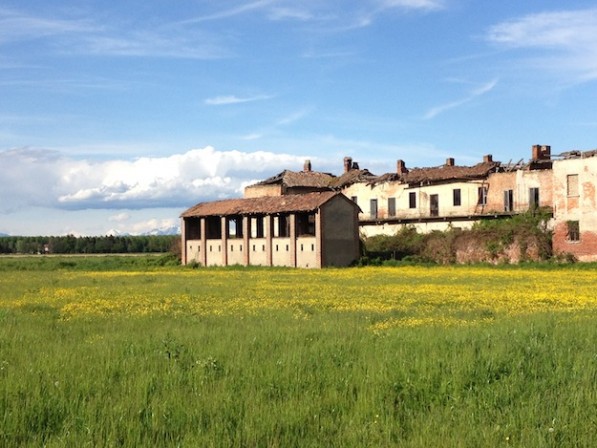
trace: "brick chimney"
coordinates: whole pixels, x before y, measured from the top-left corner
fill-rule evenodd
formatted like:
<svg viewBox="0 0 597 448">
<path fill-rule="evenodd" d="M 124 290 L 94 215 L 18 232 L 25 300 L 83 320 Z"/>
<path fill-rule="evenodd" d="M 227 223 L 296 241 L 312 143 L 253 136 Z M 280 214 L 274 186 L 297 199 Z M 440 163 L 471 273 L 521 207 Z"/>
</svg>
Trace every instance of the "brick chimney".
<svg viewBox="0 0 597 448">
<path fill-rule="evenodd" d="M 493 158 L 491 154 L 486 154 L 488 155 L 484 155 L 483 160 L 484 163 L 491 163 L 493 162 Z"/>
<path fill-rule="evenodd" d="M 350 157 L 344 157 L 344 173 L 345 173 L 349 172 L 352 168 L 352 158 Z"/>
<path fill-rule="evenodd" d="M 550 160 L 551 156 L 551 147 L 548 145 L 533 145 L 532 148 L 532 161 L 546 160 Z"/>
<path fill-rule="evenodd" d="M 400 160 L 397 160 L 397 173 L 400 174 L 405 174 L 409 172 L 410 171 L 406 168 L 405 163 L 402 159 L 398 159 Z"/>
<path fill-rule="evenodd" d="M 445 166 L 454 166 L 455 164 L 455 159 L 453 158 L 447 158 L 446 161 Z"/>
<path fill-rule="evenodd" d="M 306 161 L 305 159 L 303 171 L 306 172 L 311 172 L 312 170 L 311 162 L 308 158 Z"/>
</svg>

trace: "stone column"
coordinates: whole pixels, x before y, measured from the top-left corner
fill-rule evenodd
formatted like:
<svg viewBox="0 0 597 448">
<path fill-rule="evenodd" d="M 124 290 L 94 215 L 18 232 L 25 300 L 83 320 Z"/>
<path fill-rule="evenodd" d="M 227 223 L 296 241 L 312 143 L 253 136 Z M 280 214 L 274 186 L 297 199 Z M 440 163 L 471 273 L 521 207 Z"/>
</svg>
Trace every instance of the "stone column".
<svg viewBox="0 0 597 448">
<path fill-rule="evenodd" d="M 264 220 L 264 230 L 266 242 L 266 266 L 272 266 L 273 264 L 272 246 L 273 246 L 272 242 L 273 236 L 273 219 L 272 215 L 267 215 L 263 218 Z"/>
<path fill-rule="evenodd" d="M 250 250 L 249 246 L 250 242 L 250 234 L 251 228 L 250 224 L 251 216 L 242 216 L 243 240 L 243 261 L 245 266 L 250 265 Z"/>
<path fill-rule="evenodd" d="M 221 218 L 221 245 L 222 265 L 227 267 L 228 263 L 227 251 L 228 231 L 228 221 L 226 215 Z"/>
<path fill-rule="evenodd" d="M 323 226 L 324 222 L 323 215 L 321 208 L 316 211 L 315 218 L 315 241 L 316 239 L 315 247 L 317 263 L 316 267 L 320 268 L 325 265 L 324 252 L 324 247 L 322 235 L 323 235 Z"/>
<path fill-rule="evenodd" d="M 181 218 L 181 261 L 182 265 L 186 265 L 187 263 L 187 251 L 185 218 Z"/>
<path fill-rule="evenodd" d="M 200 258 L 200 262 L 203 266 L 207 266 L 207 244 L 206 231 L 207 219 L 203 216 L 200 220 L 200 236 L 201 242 L 200 251 L 201 249 Z"/>
<path fill-rule="evenodd" d="M 297 265 L 297 258 L 296 260 L 297 252 L 296 250 L 297 248 L 296 215 L 294 213 L 289 215 L 290 231 L 290 254 L 291 266 L 296 267 Z"/>
</svg>

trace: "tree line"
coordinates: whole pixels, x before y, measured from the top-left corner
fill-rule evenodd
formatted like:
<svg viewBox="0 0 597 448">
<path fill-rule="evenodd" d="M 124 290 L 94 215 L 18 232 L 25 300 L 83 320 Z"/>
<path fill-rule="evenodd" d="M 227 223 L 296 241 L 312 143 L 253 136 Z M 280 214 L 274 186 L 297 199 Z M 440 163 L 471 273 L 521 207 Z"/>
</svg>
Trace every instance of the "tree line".
<svg viewBox="0 0 597 448">
<path fill-rule="evenodd" d="M 174 235 L 121 236 L 94 236 L 78 237 L 71 235 L 64 236 L 8 236 L 0 237 L 0 253 L 5 254 L 108 254 L 131 253 L 163 253 L 175 250 L 180 241 L 180 236 Z"/>
</svg>

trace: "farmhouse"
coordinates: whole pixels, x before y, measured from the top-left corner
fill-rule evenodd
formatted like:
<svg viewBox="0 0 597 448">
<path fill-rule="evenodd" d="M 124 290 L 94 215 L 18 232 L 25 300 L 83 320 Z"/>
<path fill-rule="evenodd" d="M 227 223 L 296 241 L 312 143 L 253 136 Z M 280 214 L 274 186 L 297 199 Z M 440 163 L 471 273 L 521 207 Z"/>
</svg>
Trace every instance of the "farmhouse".
<svg viewBox="0 0 597 448">
<path fill-rule="evenodd" d="M 411 226 L 422 232 L 452 228 L 468 228 L 481 220 L 506 218 L 532 210 L 540 209 L 552 215 L 550 224 L 554 231 L 553 245 L 555 253 L 570 253 L 583 262 L 597 260 L 597 210 L 595 190 L 597 171 L 597 151 L 573 151 L 555 156 L 551 154 L 551 147 L 547 145 L 532 145 L 530 160 L 504 163 L 495 161 L 489 153 L 477 164 L 470 166 L 457 165 L 453 158 L 448 158 L 442 166 L 409 169 L 403 160 L 397 160 L 396 171 L 377 176 L 358 166 L 349 156 L 344 158 L 343 173 L 339 176 L 312 171 L 310 162 L 306 161 L 303 171 L 293 172 L 288 170 L 245 189 L 245 197 L 295 195 L 307 192 L 339 191 L 361 208 L 358 217 L 360 234 L 367 237 L 381 234 L 392 235 L 405 226 Z"/>
<path fill-rule="evenodd" d="M 328 191 L 286 195 L 266 196 L 199 203 L 182 213 L 182 264 L 195 262 L 205 266 L 247 265 L 284 266 L 310 268 L 319 268 L 327 266 L 347 266 L 359 257 L 358 206 L 341 193 L 327 189 Z"/>
<path fill-rule="evenodd" d="M 597 197 L 596 193 L 597 177 L 597 150 L 585 152 L 575 151 L 563 154 L 563 159 L 553 162 L 553 200 L 554 222 L 553 247 L 557 253 L 569 253 L 582 261 L 597 261 Z"/>
</svg>

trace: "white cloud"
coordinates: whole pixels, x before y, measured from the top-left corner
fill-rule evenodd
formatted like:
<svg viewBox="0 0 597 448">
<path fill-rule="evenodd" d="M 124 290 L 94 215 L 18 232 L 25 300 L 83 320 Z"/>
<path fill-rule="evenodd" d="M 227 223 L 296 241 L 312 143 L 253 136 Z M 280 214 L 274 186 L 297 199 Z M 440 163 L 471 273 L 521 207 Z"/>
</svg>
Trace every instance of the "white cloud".
<svg viewBox="0 0 597 448">
<path fill-rule="evenodd" d="M 258 101 L 270 99 L 273 97 L 266 95 L 258 95 L 246 97 L 240 97 L 233 95 L 226 95 L 224 96 L 219 96 L 211 98 L 206 99 L 204 102 L 206 105 L 217 106 L 237 104 Z"/>
<path fill-rule="evenodd" d="M 407 9 L 420 10 L 438 10 L 444 8 L 444 2 L 440 0 L 381 0 L 380 3 L 382 8 L 386 9 L 393 8 Z"/>
<path fill-rule="evenodd" d="M 228 9 L 221 10 L 217 12 L 185 20 L 180 23 L 189 24 L 198 23 L 208 21 L 224 19 L 240 15 L 267 7 L 276 2 L 276 0 L 259 0 L 248 3 L 242 3 L 238 6 L 232 7 Z"/>
<path fill-rule="evenodd" d="M 17 11 L 0 8 L 0 43 L 24 40 L 31 40 L 60 35 L 87 33 L 93 30 L 97 30 L 99 28 L 88 20 L 76 20 L 45 18 L 23 14 Z"/>
<path fill-rule="evenodd" d="M 231 53 L 219 44 L 219 39 L 214 35 L 166 23 L 150 29 L 138 28 L 140 29 L 127 28 L 126 24 L 119 27 L 114 23 L 98 24 L 92 19 L 59 19 L 38 16 L 0 8 L 0 45 L 12 42 L 43 39 L 43 43 L 52 51 L 62 54 L 78 54 L 109 56 L 129 56 L 197 59 L 209 59 L 230 57 Z"/>
<path fill-rule="evenodd" d="M 428 120 L 433 118 L 440 114 L 452 109 L 456 108 L 468 103 L 485 94 L 493 90 L 498 83 L 498 79 L 494 79 L 471 91 L 468 95 L 461 99 L 439 105 L 432 108 L 428 110 L 424 116 L 424 119 Z"/>
<path fill-rule="evenodd" d="M 27 149 L 18 149 L 0 152 L 0 166 L 9 167 L 0 179 L 0 214 L 32 206 L 42 206 L 72 210 L 91 209 L 140 209 L 152 207 L 185 208 L 202 200 L 242 196 L 242 184 L 250 179 L 268 177 L 287 168 L 301 169 L 304 157 L 260 151 L 247 153 L 236 151 L 217 151 L 212 146 L 166 157 L 144 157 L 133 160 L 118 160 L 96 161 L 67 158 L 56 152 Z M 111 221 L 120 222 L 126 218 L 126 213 L 112 215 Z"/>
<path fill-rule="evenodd" d="M 563 71 L 572 73 L 581 80 L 597 79 L 597 8 L 587 9 L 537 13 L 517 18 L 497 24 L 489 29 L 486 38 L 490 42 L 503 47 L 513 49 L 522 49 L 545 50 L 540 55 L 534 54 L 528 58 L 528 64 L 552 71 Z"/>
<path fill-rule="evenodd" d="M 279 119 L 276 123 L 276 125 L 281 126 L 289 125 L 295 122 L 300 120 L 309 114 L 311 110 L 310 108 L 304 108 Z"/>
<path fill-rule="evenodd" d="M 110 221 L 119 223 L 127 221 L 131 218 L 130 214 L 125 212 L 122 212 L 115 215 L 110 216 L 108 219 Z"/>
</svg>

